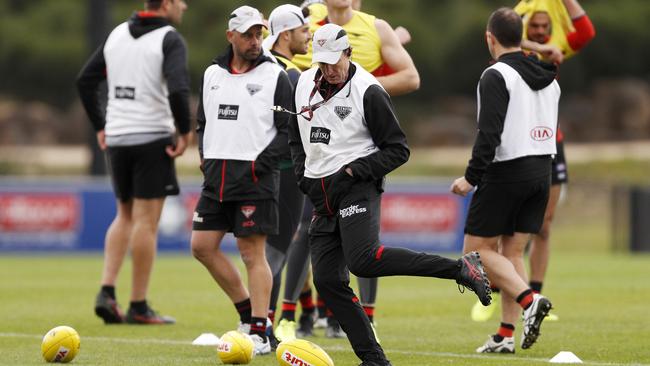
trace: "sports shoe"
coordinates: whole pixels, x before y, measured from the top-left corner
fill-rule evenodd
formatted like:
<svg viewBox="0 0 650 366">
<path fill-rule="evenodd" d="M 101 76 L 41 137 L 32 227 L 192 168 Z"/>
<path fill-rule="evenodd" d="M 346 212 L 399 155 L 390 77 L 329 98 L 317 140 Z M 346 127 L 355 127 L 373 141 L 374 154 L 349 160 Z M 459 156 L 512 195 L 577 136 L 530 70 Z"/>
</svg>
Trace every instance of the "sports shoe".
<svg viewBox="0 0 650 366">
<path fill-rule="evenodd" d="M 480 301 L 484 306 L 488 306 L 491 302 L 491 293 L 490 284 L 483 266 L 478 252 L 471 252 L 466 254 L 459 259 L 461 266 L 459 276 L 456 282 L 459 286 L 459 290 L 463 291 L 460 286 L 462 286 L 476 293 Z"/>
<path fill-rule="evenodd" d="M 328 338 L 345 338 L 346 334 L 342 329 L 339 322 L 333 318 L 329 318 L 328 320 L 328 324 L 326 330 L 325 336 Z"/>
<path fill-rule="evenodd" d="M 477 348 L 476 351 L 478 353 L 510 353 L 514 354 L 515 352 L 514 337 L 505 337 L 499 342 L 494 341 L 494 336 L 490 336 L 483 346 Z"/>
<path fill-rule="evenodd" d="M 327 321 L 327 317 L 318 317 L 314 323 L 314 329 L 323 329 L 327 328 L 328 323 Z"/>
<path fill-rule="evenodd" d="M 94 310 L 96 315 L 104 320 L 105 324 L 116 324 L 123 323 L 125 319 L 124 315 L 115 299 L 112 298 L 102 290 L 96 295 L 96 301 Z"/>
<path fill-rule="evenodd" d="M 257 355 L 263 355 L 270 354 L 271 352 L 271 347 L 270 342 L 268 339 L 264 339 L 260 336 L 256 334 L 250 335 L 250 336 L 254 344 L 254 348 L 256 356 Z"/>
<path fill-rule="evenodd" d="M 135 311 L 133 308 L 129 308 L 126 318 L 126 322 L 130 324 L 157 325 L 168 324 L 173 324 L 177 321 L 172 317 L 162 315 L 158 315 L 152 308 L 147 305 L 147 309 L 145 313 L 141 314 Z"/>
<path fill-rule="evenodd" d="M 471 319 L 476 322 L 484 322 L 490 319 L 494 314 L 497 309 L 500 300 L 500 296 L 499 292 L 493 292 L 491 295 L 492 300 L 491 304 L 487 306 L 483 306 L 479 299 L 473 306 L 471 310 Z"/>
<path fill-rule="evenodd" d="M 286 319 L 281 319 L 278 325 L 275 330 L 275 335 L 281 342 L 286 341 L 290 341 L 296 339 L 296 321 L 290 321 Z"/>
<path fill-rule="evenodd" d="M 310 336 L 313 336 L 314 322 L 314 318 L 313 313 L 305 313 L 303 312 L 299 318 L 298 327 L 296 331 L 296 336 L 302 338 Z"/>
<path fill-rule="evenodd" d="M 250 330 L 251 326 L 250 323 L 242 323 L 241 320 L 238 324 L 238 326 L 237 330 L 242 333 L 246 334 L 250 334 Z"/>
<path fill-rule="evenodd" d="M 527 309 L 523 311 L 523 333 L 521 345 L 521 349 L 527 349 L 531 347 L 539 337 L 541 324 L 552 307 L 552 304 L 549 299 L 539 294 L 533 294 L 533 301 Z"/>
</svg>

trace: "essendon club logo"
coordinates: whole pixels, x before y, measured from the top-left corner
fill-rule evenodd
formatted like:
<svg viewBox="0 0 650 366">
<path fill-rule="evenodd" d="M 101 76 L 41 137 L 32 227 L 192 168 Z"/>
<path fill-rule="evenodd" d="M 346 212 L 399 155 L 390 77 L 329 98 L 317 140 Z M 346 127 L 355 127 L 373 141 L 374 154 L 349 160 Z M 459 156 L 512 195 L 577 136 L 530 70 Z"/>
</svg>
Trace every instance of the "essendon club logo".
<svg viewBox="0 0 650 366">
<path fill-rule="evenodd" d="M 118 99 L 127 99 L 134 100 L 135 98 L 135 89 L 134 87 L 130 87 L 116 86 L 115 89 L 115 98 Z"/>
<path fill-rule="evenodd" d="M 242 214 L 247 218 L 245 219 L 250 219 L 256 210 L 256 206 L 250 205 L 245 205 L 247 206 L 242 206 L 241 209 Z"/>
<path fill-rule="evenodd" d="M 312 364 L 302 359 L 288 351 L 283 352 L 283 360 L 288 364 L 294 366 L 312 366 Z"/>
<path fill-rule="evenodd" d="M 337 116 L 343 121 L 346 117 L 350 115 L 352 111 L 352 108 L 347 106 L 335 106 L 334 111 Z"/>
<path fill-rule="evenodd" d="M 238 118 L 238 114 L 239 106 L 237 105 L 228 105 L 220 104 L 218 110 L 218 119 L 227 120 L 237 120 Z"/>
<path fill-rule="evenodd" d="M 252 96 L 262 90 L 263 86 L 258 84 L 247 84 L 246 86 L 248 93 Z"/>
<path fill-rule="evenodd" d="M 531 138 L 536 141 L 544 141 L 549 139 L 553 137 L 553 131 L 551 128 L 543 126 L 538 126 L 534 128 L 533 128 L 530 133 Z"/>
<path fill-rule="evenodd" d="M 330 135 L 331 131 L 329 129 L 322 127 L 311 127 L 310 138 L 310 143 L 321 143 L 326 144 L 328 145 L 330 141 Z"/>
</svg>

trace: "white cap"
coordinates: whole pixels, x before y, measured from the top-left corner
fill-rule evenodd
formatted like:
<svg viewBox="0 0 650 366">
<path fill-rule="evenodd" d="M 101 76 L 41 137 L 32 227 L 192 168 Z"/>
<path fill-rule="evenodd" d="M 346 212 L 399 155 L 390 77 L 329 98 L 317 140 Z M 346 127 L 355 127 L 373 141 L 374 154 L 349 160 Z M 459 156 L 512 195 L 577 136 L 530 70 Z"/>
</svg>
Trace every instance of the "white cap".
<svg viewBox="0 0 650 366">
<path fill-rule="evenodd" d="M 301 3 L 300 7 L 303 8 L 307 7 L 313 4 L 324 4 L 324 0 L 305 0 Z"/>
<path fill-rule="evenodd" d="M 248 6 L 241 6 L 233 11 L 230 16 L 228 24 L 228 31 L 236 31 L 241 33 L 245 33 L 249 28 L 255 25 L 260 25 L 265 26 L 262 17 L 261 13 L 256 9 L 252 7 Z"/>
<path fill-rule="evenodd" d="M 342 52 L 350 47 L 349 41 L 346 31 L 338 25 L 332 23 L 328 23 L 318 29 L 314 34 L 312 43 L 313 49 L 312 63 L 317 63 L 336 64 L 340 59 Z"/>
<path fill-rule="evenodd" d="M 270 34 L 263 42 L 263 48 L 270 50 L 273 46 L 282 32 L 298 28 L 308 23 L 308 20 L 303 16 L 302 9 L 294 5 L 286 4 L 277 7 L 272 11 L 268 19 Z"/>
</svg>

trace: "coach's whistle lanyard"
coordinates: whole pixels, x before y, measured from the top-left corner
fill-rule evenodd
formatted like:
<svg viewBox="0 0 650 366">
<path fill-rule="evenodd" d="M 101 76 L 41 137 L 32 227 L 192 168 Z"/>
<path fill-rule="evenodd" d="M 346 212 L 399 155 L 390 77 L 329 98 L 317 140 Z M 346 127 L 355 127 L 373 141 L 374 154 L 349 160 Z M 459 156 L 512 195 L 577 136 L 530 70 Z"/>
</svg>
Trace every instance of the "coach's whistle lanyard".
<svg viewBox="0 0 650 366">
<path fill-rule="evenodd" d="M 344 88 L 332 90 L 334 91 L 329 90 L 323 100 L 312 105 L 311 102 L 313 98 L 316 94 L 320 88 L 323 77 L 321 73 L 320 77 L 314 80 L 315 84 L 310 94 L 308 101 L 308 105 L 301 108 L 300 112 L 295 112 L 288 110 L 283 107 L 279 106 L 275 106 L 271 109 L 278 112 L 283 112 L 288 113 L 294 115 L 299 115 L 306 119 L 307 121 L 311 121 L 313 118 L 313 112 L 326 103 L 339 91 Z M 351 85 L 350 89 L 346 97 L 350 95 L 351 91 Z M 350 84 L 351 84 L 351 80 L 348 80 Z M 307 115 L 303 114 L 307 113 Z"/>
</svg>

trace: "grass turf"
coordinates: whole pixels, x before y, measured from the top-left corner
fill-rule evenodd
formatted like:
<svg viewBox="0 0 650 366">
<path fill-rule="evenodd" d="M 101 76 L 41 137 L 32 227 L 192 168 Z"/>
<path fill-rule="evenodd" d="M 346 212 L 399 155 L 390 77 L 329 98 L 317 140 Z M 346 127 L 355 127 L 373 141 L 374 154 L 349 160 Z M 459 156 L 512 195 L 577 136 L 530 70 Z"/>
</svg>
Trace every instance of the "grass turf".
<svg viewBox="0 0 650 366">
<path fill-rule="evenodd" d="M 572 164 L 572 180 L 566 202 L 559 207 L 553 228 L 551 261 L 544 292 L 552 299 L 559 322 L 544 322 L 539 342 L 526 352 L 518 348 L 515 355 L 478 355 L 473 352 L 498 325 L 497 316 L 487 323 L 474 323 L 469 318 L 469 311 L 476 298 L 470 293 L 459 295 L 454 283 L 449 281 L 400 277 L 381 279 L 376 317 L 382 345 L 394 365 L 531 365 L 544 363 L 560 351 L 572 351 L 588 364 L 602 366 L 625 365 L 650 365 L 650 284 L 648 280 L 650 256 L 611 252 L 611 176 L 628 177 L 620 182 L 637 183 L 644 181 L 640 164 L 618 163 L 598 165 L 598 169 Z M 92 311 L 101 271 L 101 255 L 15 255 L 1 254 L 0 259 L 0 365 L 43 365 L 39 342 L 48 329 L 58 325 L 71 325 L 81 334 L 81 350 L 73 365 L 221 365 L 213 348 L 191 346 L 190 341 L 203 332 L 222 333 L 236 328 L 238 320 L 233 306 L 199 263 L 188 255 L 161 255 L 156 262 L 149 298 L 154 308 L 177 318 L 178 324 L 171 326 L 104 326 Z M 311 340 L 325 348 L 337 365 L 355 365 L 359 363 L 346 340 L 328 340 L 320 329 Z M 130 269 L 127 262 L 118 285 L 118 298 L 124 307 L 128 305 Z M 277 365 L 274 355 L 253 359 L 253 365 Z M 462 172 L 455 169 L 446 173 L 454 177 Z M 519 323 L 515 335 L 519 343 L 521 328 Z"/>
<path fill-rule="evenodd" d="M 472 352 L 497 328 L 497 317 L 486 323 L 475 323 L 469 320 L 469 309 L 476 300 L 472 293 L 461 295 L 452 281 L 399 277 L 382 279 L 376 315 L 382 345 L 394 365 L 524 365 L 544 363 L 559 351 L 572 351 L 588 364 L 599 365 L 626 364 L 650 364 L 650 323 L 647 316 L 650 299 L 650 283 L 647 279 L 650 258 L 646 256 L 614 255 L 602 250 L 582 250 L 555 250 L 546 283 L 547 295 L 552 299 L 560 322 L 544 322 L 540 340 L 528 352 L 518 349 L 515 356 L 476 355 Z M 155 326 L 103 325 L 92 311 L 102 261 L 99 255 L 37 256 L 6 255 L 0 258 L 0 356 L 1 365 L 39 365 L 44 363 L 40 355 L 40 340 L 49 328 L 59 325 L 71 325 L 81 334 L 81 351 L 73 363 L 80 365 L 221 365 L 213 348 L 190 346 L 190 341 L 204 331 L 220 334 L 237 327 L 237 319 L 234 308 L 201 266 L 188 255 L 161 255 L 156 263 L 150 298 L 154 308 L 176 317 L 179 323 L 172 326 Z M 311 340 L 325 348 L 337 365 L 355 365 L 359 363 L 346 340 L 326 340 L 321 329 Z M 118 296 L 123 306 L 127 306 L 130 269 L 126 266 L 118 286 Z M 274 355 L 253 359 L 253 365 L 277 365 Z M 516 334 L 519 343 L 521 328 L 519 324 Z"/>
</svg>

